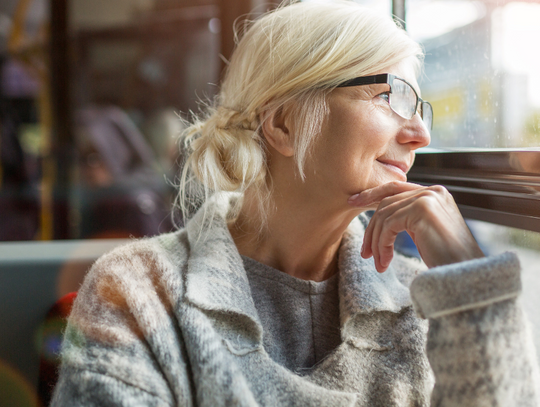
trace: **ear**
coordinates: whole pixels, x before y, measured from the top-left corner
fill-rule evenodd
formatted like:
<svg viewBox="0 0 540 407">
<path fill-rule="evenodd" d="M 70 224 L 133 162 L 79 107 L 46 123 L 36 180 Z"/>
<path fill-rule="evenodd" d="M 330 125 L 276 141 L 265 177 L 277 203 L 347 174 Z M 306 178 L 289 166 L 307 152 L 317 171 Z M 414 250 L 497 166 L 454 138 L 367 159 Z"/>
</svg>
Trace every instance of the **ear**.
<svg viewBox="0 0 540 407">
<path fill-rule="evenodd" d="M 262 120 L 262 131 L 265 138 L 269 145 L 270 145 L 279 153 L 286 157 L 292 157 L 294 154 L 294 142 L 293 137 L 287 124 L 288 121 L 283 108 L 279 108 L 267 114 L 265 119 Z"/>
</svg>

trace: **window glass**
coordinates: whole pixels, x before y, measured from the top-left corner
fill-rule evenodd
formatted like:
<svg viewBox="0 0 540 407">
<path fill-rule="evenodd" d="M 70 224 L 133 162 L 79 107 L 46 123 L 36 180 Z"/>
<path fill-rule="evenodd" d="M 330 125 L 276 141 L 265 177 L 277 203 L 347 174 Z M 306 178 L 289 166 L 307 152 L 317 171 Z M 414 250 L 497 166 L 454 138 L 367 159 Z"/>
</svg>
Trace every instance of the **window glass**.
<svg viewBox="0 0 540 407">
<path fill-rule="evenodd" d="M 412 38 L 422 43 L 426 53 L 425 71 L 421 79 L 422 96 L 432 103 L 435 115 L 431 147 L 446 148 L 501 148 L 538 147 L 540 142 L 540 56 L 533 51 L 540 40 L 540 4 L 516 1 L 486 2 L 463 0 L 408 0 L 407 5 L 407 28 Z"/>
<path fill-rule="evenodd" d="M 521 297 L 527 316 L 532 326 L 532 332 L 535 343 L 536 349 L 540 349 L 540 315 L 537 311 L 540 307 L 540 297 L 538 293 L 540 290 L 540 273 L 538 273 L 538 266 L 540 263 L 540 233 L 532 232 L 493 224 L 485 222 L 469 220 L 467 223 L 480 245 L 486 255 L 496 255 L 508 251 L 514 252 L 518 255 L 521 266 L 522 272 L 521 276 L 523 289 Z M 538 359 L 540 364 L 540 353 L 537 353 Z"/>
</svg>

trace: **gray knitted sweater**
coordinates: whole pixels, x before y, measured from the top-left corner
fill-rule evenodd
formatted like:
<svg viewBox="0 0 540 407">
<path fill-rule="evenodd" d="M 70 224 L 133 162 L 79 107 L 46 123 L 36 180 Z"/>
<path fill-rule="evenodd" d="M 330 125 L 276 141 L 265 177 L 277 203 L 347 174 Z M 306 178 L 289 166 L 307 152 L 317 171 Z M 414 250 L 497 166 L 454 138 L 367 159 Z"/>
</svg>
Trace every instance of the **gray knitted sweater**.
<svg viewBox="0 0 540 407">
<path fill-rule="evenodd" d="M 263 347 L 273 361 L 300 375 L 308 375 L 315 365 L 319 363 L 341 344 L 339 312 L 338 273 L 325 281 L 317 282 L 297 278 L 247 257 L 242 256 L 253 299 L 263 330 Z"/>
<path fill-rule="evenodd" d="M 53 406 L 442 406 L 539 406 L 540 381 L 533 346 L 517 297 L 520 290 L 519 265 L 515 255 L 509 254 L 431 269 L 417 276 L 423 264 L 397 254 L 389 270 L 382 274 L 377 273 L 371 260 L 364 260 L 359 256 L 364 227 L 359 220 L 353 221 L 344 237 L 339 254 L 339 293 L 341 344 L 306 376 L 297 375 L 271 359 L 263 346 L 263 333 L 241 258 L 227 229 L 228 196 L 213 198 L 180 232 L 138 241 L 115 250 L 98 260 L 88 275 L 78 295 L 66 330 L 60 378 L 53 399 Z"/>
</svg>

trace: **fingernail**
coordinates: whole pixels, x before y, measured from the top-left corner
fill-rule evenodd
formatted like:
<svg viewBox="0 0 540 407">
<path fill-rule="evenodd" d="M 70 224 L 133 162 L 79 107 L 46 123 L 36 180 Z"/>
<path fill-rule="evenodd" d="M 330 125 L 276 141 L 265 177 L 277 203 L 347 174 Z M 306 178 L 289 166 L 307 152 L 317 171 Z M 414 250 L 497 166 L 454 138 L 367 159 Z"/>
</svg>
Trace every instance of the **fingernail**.
<svg viewBox="0 0 540 407">
<path fill-rule="evenodd" d="M 357 204 L 357 202 L 355 202 L 357 198 L 358 198 L 360 194 L 354 194 L 356 195 L 352 195 L 348 200 L 349 204 Z"/>
</svg>

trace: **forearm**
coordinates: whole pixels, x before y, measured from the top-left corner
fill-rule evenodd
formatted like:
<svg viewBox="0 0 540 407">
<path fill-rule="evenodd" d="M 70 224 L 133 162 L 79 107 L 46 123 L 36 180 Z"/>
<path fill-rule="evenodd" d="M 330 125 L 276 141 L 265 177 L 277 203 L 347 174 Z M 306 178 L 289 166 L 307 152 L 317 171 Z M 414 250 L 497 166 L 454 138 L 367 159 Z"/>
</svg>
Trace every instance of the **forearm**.
<svg viewBox="0 0 540 407">
<path fill-rule="evenodd" d="M 505 406 L 509 405 L 537 406 L 540 401 L 540 386 L 536 356 L 526 318 L 518 298 L 521 289 L 519 264 L 515 255 L 509 253 L 499 256 L 434 268 L 420 276 L 412 283 L 411 292 L 416 309 L 421 316 L 429 319 L 427 354 L 437 381 L 432 396 L 432 405 L 443 406 Z"/>
</svg>

